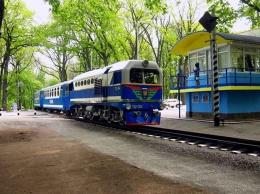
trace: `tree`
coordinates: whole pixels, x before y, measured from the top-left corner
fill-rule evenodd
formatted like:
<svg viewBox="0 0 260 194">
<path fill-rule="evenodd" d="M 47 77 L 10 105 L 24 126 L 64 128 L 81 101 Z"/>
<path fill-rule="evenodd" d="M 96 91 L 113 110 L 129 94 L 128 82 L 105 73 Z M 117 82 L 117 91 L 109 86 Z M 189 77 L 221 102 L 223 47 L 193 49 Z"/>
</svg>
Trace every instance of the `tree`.
<svg viewBox="0 0 260 194">
<path fill-rule="evenodd" d="M 218 0 L 217 2 L 212 0 L 207 0 L 207 2 L 212 4 L 213 5 L 209 8 L 210 10 L 215 9 L 216 16 L 219 16 L 217 30 L 220 32 L 230 32 L 232 27 L 236 20 L 243 17 L 247 18 L 250 23 L 251 21 L 251 26 L 252 28 L 256 28 L 260 26 L 259 16 L 260 10 L 260 2 L 257 0 L 240 0 L 240 3 L 239 3 L 237 8 L 233 7 L 230 4 L 227 0 Z"/>
<path fill-rule="evenodd" d="M 42 39 L 41 40 L 41 50 L 40 52 L 48 58 L 49 58 L 52 63 L 52 64 L 47 66 L 42 63 L 41 62 L 41 61 L 37 59 L 36 63 L 41 70 L 50 75 L 54 77 L 62 82 L 67 81 L 68 77 L 67 76 L 68 65 L 70 61 L 73 57 L 73 54 L 71 48 L 71 42 L 69 32 L 65 25 L 60 25 L 60 23 L 55 21 L 53 23 L 40 26 L 38 31 L 42 33 L 44 38 Z"/>
<path fill-rule="evenodd" d="M 28 108 L 33 108 L 32 103 L 33 99 L 32 98 L 35 91 L 43 87 L 41 82 L 37 80 L 37 77 L 34 72 L 33 59 L 33 55 L 34 49 L 30 48 L 25 48 L 23 49 L 11 56 L 9 63 L 8 82 L 7 104 L 7 108 L 10 107 L 13 102 L 17 102 L 19 110 L 21 107 Z"/>
<path fill-rule="evenodd" d="M 4 3 L 5 5 L 4 0 L 0 0 L 0 38 L 1 36 L 1 32 L 2 24 L 4 16 Z"/>
<path fill-rule="evenodd" d="M 1 37 L 2 39 L 0 43 L 3 50 L 3 56 L 1 65 L 0 80 L 0 93 L 2 93 L 2 106 L 5 111 L 7 108 L 7 98 L 8 78 L 9 64 L 11 57 L 21 50 L 22 48 L 27 47 L 33 43 L 28 39 L 33 36 L 30 29 L 34 29 L 29 25 L 32 24 L 32 13 L 28 10 L 26 8 L 24 4 L 18 0 L 7 0 L 5 7 L 6 7 L 5 16 L 3 22 L 3 33 Z"/>
<path fill-rule="evenodd" d="M 239 11 L 240 15 L 246 17 L 250 22 L 251 20 L 252 28 L 255 28 L 260 27 L 260 22 L 259 18 L 260 14 L 260 2 L 257 0 L 241 0 L 242 3 L 240 9 L 239 7 Z"/>
</svg>

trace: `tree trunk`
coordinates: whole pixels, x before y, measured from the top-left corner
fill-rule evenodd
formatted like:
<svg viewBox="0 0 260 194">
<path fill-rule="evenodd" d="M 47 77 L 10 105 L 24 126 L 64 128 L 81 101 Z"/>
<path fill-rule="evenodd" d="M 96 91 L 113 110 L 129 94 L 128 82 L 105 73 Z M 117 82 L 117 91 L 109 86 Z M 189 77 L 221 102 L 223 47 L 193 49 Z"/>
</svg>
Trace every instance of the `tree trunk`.
<svg viewBox="0 0 260 194">
<path fill-rule="evenodd" d="M 2 102 L 3 110 L 6 111 L 7 111 L 7 91 L 8 83 L 7 85 L 8 69 L 8 65 L 9 57 L 10 57 L 7 53 L 5 57 L 6 58 L 5 60 L 3 70 L 4 68 L 3 74 L 4 72 L 3 77 L 3 91 Z"/>
<path fill-rule="evenodd" d="M 2 23 L 4 16 L 4 0 L 0 0 L 0 34 L 1 32 Z M 1 33 L 0 36 L 1 38 Z"/>
<path fill-rule="evenodd" d="M 2 96 L 2 85 L 3 81 L 2 83 L 3 77 L 3 71 L 4 67 L 3 69 L 4 65 L 4 61 L 1 65 L 0 70 L 1 68 L 0 77 L 0 100 Z M 2 107 L 1 105 L 0 110 Z"/>
<path fill-rule="evenodd" d="M 4 111 L 7 111 L 7 91 L 8 83 L 7 85 L 8 81 L 8 65 L 10 57 L 10 43 L 8 42 L 6 42 L 6 50 L 4 55 L 4 59 L 2 64 L 2 68 L 1 72 L 3 72 L 2 77 L 3 82 L 1 83 L 3 83 L 2 88 L 2 107 Z"/>
<path fill-rule="evenodd" d="M 4 16 L 4 0 L 0 0 L 0 37 L 1 39 L 2 24 Z M 4 64 L 3 66 L 4 63 L 2 63 L 0 69 L 1 69 L 0 78 L 0 97 L 1 99 L 2 83 L 3 69 Z M 0 109 L 2 108 L 1 106 Z"/>
</svg>

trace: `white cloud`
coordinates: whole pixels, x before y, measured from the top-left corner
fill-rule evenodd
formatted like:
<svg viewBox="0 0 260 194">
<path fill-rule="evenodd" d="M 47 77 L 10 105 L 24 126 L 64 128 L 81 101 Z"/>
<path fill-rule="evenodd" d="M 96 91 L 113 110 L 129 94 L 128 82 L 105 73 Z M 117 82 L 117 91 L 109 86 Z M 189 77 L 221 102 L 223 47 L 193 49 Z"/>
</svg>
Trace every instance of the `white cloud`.
<svg viewBox="0 0 260 194">
<path fill-rule="evenodd" d="M 36 24 L 43 24 L 48 22 L 49 21 L 50 9 L 51 8 L 50 5 L 42 0 L 23 0 L 23 1 L 26 5 L 27 8 L 35 13 L 34 18 Z"/>
</svg>

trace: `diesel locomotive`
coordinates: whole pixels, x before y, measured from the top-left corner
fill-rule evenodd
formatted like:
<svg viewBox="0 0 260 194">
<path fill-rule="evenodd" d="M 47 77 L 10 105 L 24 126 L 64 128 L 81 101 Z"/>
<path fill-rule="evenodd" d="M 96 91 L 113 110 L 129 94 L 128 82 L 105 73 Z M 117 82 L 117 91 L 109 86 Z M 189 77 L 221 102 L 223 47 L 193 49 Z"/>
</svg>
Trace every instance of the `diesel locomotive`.
<svg viewBox="0 0 260 194">
<path fill-rule="evenodd" d="M 116 122 L 122 125 L 159 125 L 161 116 L 160 111 L 164 108 L 164 104 L 162 102 L 162 84 L 163 80 L 162 73 L 159 67 L 155 62 L 146 60 L 127 60 L 125 61 L 121 61 L 99 69 L 95 69 L 81 74 L 77 76 L 72 80 L 64 82 L 48 87 L 36 92 L 34 95 L 34 106 L 36 110 L 57 111 L 61 111 L 76 118 L 87 119 L 91 120 L 96 119 L 103 120 L 109 123 Z"/>
</svg>

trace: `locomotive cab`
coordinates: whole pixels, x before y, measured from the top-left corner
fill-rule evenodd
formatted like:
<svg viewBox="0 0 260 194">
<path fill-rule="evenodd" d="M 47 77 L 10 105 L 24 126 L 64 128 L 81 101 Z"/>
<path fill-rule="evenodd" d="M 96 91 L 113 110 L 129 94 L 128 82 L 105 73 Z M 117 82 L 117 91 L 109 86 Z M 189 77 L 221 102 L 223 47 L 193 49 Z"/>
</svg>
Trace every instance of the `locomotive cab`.
<svg viewBox="0 0 260 194">
<path fill-rule="evenodd" d="M 158 125 L 160 122 L 160 114 L 159 110 L 163 109 L 162 98 L 162 73 L 160 69 L 156 63 L 151 61 L 143 60 L 132 60 L 130 61 L 120 62 L 109 70 L 108 77 L 111 81 L 108 87 L 108 95 L 107 99 L 116 110 L 117 108 L 120 115 L 118 116 L 123 118 L 121 119 L 128 125 Z"/>
</svg>

